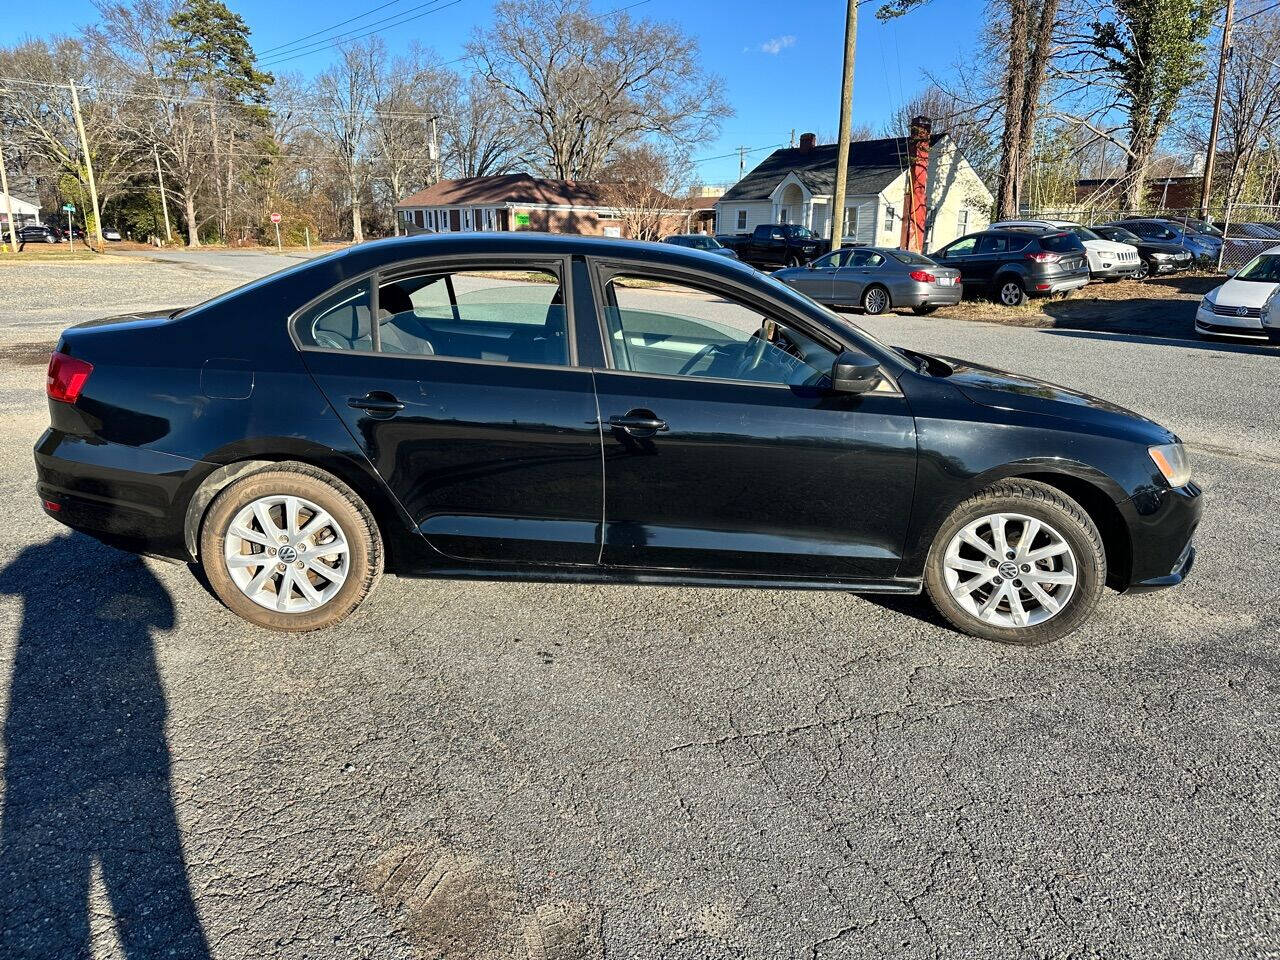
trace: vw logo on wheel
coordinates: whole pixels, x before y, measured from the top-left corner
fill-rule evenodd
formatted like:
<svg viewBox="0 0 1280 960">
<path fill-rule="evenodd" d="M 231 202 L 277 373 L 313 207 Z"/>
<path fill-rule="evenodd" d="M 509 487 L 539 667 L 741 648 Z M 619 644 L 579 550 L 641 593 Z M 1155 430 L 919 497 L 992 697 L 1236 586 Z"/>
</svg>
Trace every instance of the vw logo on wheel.
<svg viewBox="0 0 1280 960">
<path fill-rule="evenodd" d="M 292 563 L 297 560 L 298 556 L 297 550 L 293 546 L 287 545 L 279 547 L 278 556 L 279 561 L 285 563 Z"/>
</svg>

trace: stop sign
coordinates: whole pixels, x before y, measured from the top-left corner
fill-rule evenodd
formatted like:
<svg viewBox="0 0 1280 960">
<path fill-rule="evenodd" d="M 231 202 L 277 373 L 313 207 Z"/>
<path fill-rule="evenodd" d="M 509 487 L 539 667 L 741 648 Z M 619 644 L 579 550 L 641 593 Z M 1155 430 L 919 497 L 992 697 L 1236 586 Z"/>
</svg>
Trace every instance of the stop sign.
<svg viewBox="0 0 1280 960">
<path fill-rule="evenodd" d="M 270 217 L 272 223 L 277 224 L 281 222 L 282 218 L 281 213 L 272 213 Z"/>
</svg>

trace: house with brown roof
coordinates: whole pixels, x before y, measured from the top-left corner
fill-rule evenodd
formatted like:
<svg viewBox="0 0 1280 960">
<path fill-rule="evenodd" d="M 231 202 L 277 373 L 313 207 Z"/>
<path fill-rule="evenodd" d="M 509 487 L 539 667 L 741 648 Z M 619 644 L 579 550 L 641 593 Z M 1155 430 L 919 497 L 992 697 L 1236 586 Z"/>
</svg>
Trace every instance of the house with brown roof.
<svg viewBox="0 0 1280 960">
<path fill-rule="evenodd" d="M 443 180 L 415 193 L 396 204 L 396 215 L 407 232 L 433 233 L 523 230 L 588 235 L 627 236 L 629 219 L 618 206 L 616 197 L 605 184 L 540 178 L 525 174 L 504 175 Z M 677 224 L 682 223 L 683 211 L 662 211 L 673 216 Z"/>
</svg>

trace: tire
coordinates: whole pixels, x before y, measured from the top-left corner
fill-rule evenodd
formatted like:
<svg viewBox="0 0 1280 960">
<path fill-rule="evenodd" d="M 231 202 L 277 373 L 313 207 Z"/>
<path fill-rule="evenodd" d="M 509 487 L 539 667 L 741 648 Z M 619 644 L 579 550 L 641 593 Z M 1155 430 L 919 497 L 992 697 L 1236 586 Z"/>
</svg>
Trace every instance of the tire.
<svg viewBox="0 0 1280 960">
<path fill-rule="evenodd" d="M 802 264 L 800 258 L 794 255 L 786 258 L 785 267 L 789 269 L 794 269 L 799 268 Z"/>
<path fill-rule="evenodd" d="M 892 305 L 889 293 L 885 287 L 878 285 L 872 285 L 865 290 L 861 299 L 861 305 L 864 312 L 868 315 L 879 315 L 888 311 Z"/>
<path fill-rule="evenodd" d="M 383 570 L 383 545 L 374 518 L 359 496 L 339 479 L 306 464 L 286 461 L 249 474 L 224 488 L 213 501 L 204 517 L 200 537 L 200 564 L 211 589 L 231 611 L 259 626 L 278 631 L 303 632 L 327 628 L 341 622 L 372 592 Z M 248 558 L 267 554 L 277 559 L 257 564 Z M 300 537 L 314 520 L 320 523 L 308 537 Z M 260 519 L 263 512 L 272 526 L 269 531 Z M 279 587 L 288 583 L 287 593 L 281 598 Z M 285 511 L 294 508 L 292 525 Z M 300 570 L 305 579 L 306 589 L 298 576 Z M 345 552 L 336 548 L 345 541 Z"/>
<path fill-rule="evenodd" d="M 1006 275 L 998 280 L 996 284 L 999 300 L 1002 305 L 1010 307 L 1016 307 L 1024 305 L 1029 300 L 1026 291 L 1020 280 L 1016 276 Z"/>
<path fill-rule="evenodd" d="M 913 306 L 913 312 L 919 316 L 925 316 L 931 314 L 936 311 L 937 307 L 936 305 L 926 305 Z"/>
<path fill-rule="evenodd" d="M 1145 260 L 1141 260 L 1139 269 L 1132 275 L 1132 279 L 1136 281 L 1145 281 L 1150 275 L 1150 264 Z"/>
<path fill-rule="evenodd" d="M 1032 646 L 1056 640 L 1073 632 L 1092 614 L 1100 599 L 1107 577 L 1106 557 L 1099 532 L 1087 513 L 1073 500 L 1049 485 L 1029 480 L 1007 480 L 981 491 L 956 507 L 937 532 L 926 563 L 925 587 L 938 612 L 959 631 L 995 642 Z M 994 568 L 990 565 L 1001 555 L 992 519 L 1007 514 L 1003 527 L 1006 549 Z M 1023 562 L 1023 553 L 1039 554 L 1052 550 L 1059 552 Z M 975 536 L 986 548 L 976 548 L 965 535 Z M 1029 531 L 1034 539 L 1024 548 L 1020 540 Z"/>
</svg>

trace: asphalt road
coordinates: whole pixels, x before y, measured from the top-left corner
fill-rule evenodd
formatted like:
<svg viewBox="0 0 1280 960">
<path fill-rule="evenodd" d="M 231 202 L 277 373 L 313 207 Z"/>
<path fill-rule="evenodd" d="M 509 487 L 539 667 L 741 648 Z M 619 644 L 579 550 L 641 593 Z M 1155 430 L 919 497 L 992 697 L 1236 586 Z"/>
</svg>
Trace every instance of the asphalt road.
<svg viewBox="0 0 1280 960">
<path fill-rule="evenodd" d="M 5 747 L 0 845 L 0 957 L 415 958 L 1280 957 L 1280 566 L 1280 461 L 1275 384 L 1280 352 L 890 316 L 866 324 L 888 339 L 1041 375 L 1117 400 L 1168 423 L 1187 439 L 1209 500 L 1194 577 L 1179 591 L 1105 599 L 1094 621 L 1068 640 L 1031 650 L 1005 648 L 948 631 L 921 601 L 796 592 L 387 580 L 347 624 L 322 634 L 290 638 L 250 628 L 223 609 L 184 567 L 136 559 L 66 532 L 37 509 L 30 447 L 46 421 L 39 350 L 21 346 L 49 328 L 0 305 L 0 494 L 7 535 L 0 544 L 0 691 Z"/>
</svg>

